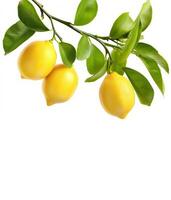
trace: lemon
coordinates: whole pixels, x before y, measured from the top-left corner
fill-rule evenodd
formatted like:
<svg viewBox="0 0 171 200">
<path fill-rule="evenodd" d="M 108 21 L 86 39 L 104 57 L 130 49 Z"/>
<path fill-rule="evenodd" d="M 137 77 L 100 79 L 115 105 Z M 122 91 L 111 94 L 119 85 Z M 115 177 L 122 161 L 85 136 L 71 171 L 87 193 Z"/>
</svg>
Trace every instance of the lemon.
<svg viewBox="0 0 171 200">
<path fill-rule="evenodd" d="M 58 65 L 52 70 L 52 71 L 45 79 L 43 83 L 43 89 L 44 93 L 47 103 L 48 106 L 52 105 L 56 103 L 61 103 L 66 101 L 70 99 L 74 93 L 77 87 L 78 83 L 78 77 L 74 67 L 69 68 L 62 64 Z"/>
<path fill-rule="evenodd" d="M 101 103 L 105 110 L 110 114 L 118 117 L 124 119 L 133 107 L 135 103 L 135 93 L 133 88 L 129 80 L 115 72 L 112 73 L 107 75 L 104 80 L 100 88 L 99 94 Z"/>
<path fill-rule="evenodd" d="M 57 56 L 56 53 L 55 49 L 52 42 L 50 41 L 36 41 L 31 43 L 24 49 L 19 58 L 18 64 L 22 79 L 23 78 L 37 80 L 45 78 L 52 70 L 56 63 Z"/>
</svg>

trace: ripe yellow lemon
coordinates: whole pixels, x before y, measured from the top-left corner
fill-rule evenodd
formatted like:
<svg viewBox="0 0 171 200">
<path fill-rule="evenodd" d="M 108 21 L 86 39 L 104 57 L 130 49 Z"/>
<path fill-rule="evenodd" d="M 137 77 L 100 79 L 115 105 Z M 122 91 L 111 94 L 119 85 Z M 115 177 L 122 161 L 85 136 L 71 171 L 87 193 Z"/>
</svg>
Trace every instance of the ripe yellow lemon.
<svg viewBox="0 0 171 200">
<path fill-rule="evenodd" d="M 129 112 L 133 107 L 135 103 L 135 93 L 133 88 L 129 80 L 115 72 L 112 73 L 106 76 L 100 88 L 99 94 L 102 105 L 106 111 L 110 114 L 118 117 L 122 119 L 126 117 Z"/>
<path fill-rule="evenodd" d="M 56 53 L 55 49 L 52 42 L 50 41 L 36 41 L 31 43 L 23 50 L 23 51 L 20 56 L 19 59 L 18 63 L 20 72 L 21 73 L 21 77 L 28 79 L 37 80 L 45 78 L 52 70 L 56 63 L 57 56 Z"/>
<path fill-rule="evenodd" d="M 78 77 L 74 67 L 69 68 L 62 64 L 58 65 L 52 70 L 52 71 L 45 79 L 43 83 L 43 90 L 46 98 L 47 104 L 48 106 L 52 105 L 56 103 L 61 103 L 66 101 L 70 99 L 74 93 L 77 87 L 78 83 Z"/>
</svg>

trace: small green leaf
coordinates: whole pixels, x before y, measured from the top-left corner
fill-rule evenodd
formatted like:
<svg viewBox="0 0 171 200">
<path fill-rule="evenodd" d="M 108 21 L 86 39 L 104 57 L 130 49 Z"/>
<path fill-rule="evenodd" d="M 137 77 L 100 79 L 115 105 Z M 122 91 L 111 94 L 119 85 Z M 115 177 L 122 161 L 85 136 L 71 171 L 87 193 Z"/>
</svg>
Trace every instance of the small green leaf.
<svg viewBox="0 0 171 200">
<path fill-rule="evenodd" d="M 140 58 L 147 68 L 154 81 L 162 93 L 164 94 L 164 83 L 162 77 L 162 75 L 160 69 L 155 61 L 151 59 L 147 58 L 140 57 Z"/>
<path fill-rule="evenodd" d="M 83 60 L 87 59 L 90 55 L 91 51 L 91 42 L 89 38 L 85 35 L 83 35 L 80 40 L 78 45 L 77 52 L 77 59 L 79 60 Z"/>
<path fill-rule="evenodd" d="M 89 23 L 96 17 L 98 9 L 98 5 L 96 0 L 81 0 L 81 1 L 77 9 L 76 16 L 75 15 L 75 20 L 74 24 L 79 26 L 88 24 Z"/>
<path fill-rule="evenodd" d="M 128 57 L 132 52 L 140 37 L 141 33 L 141 23 L 139 19 L 139 17 L 136 21 L 135 25 L 134 26 L 134 27 L 129 34 L 128 38 L 124 47 L 123 48 L 120 58 L 121 61 L 124 62 L 126 61 Z"/>
<path fill-rule="evenodd" d="M 143 4 L 141 11 L 139 17 L 140 15 L 140 18 L 142 26 L 142 31 L 144 31 L 150 24 L 152 20 L 152 7 L 150 1 L 148 0 L 147 2 Z"/>
<path fill-rule="evenodd" d="M 112 39 L 118 39 L 122 38 L 128 33 L 131 31 L 134 25 L 134 23 L 130 16 L 129 17 L 129 13 L 124 13 L 122 14 L 118 17 L 114 23 L 110 32 L 110 37 L 111 35 Z"/>
<path fill-rule="evenodd" d="M 6 31 L 3 41 L 3 46 L 5 53 L 6 54 L 10 53 L 32 36 L 35 32 L 27 27 L 20 21 L 19 21 L 13 25 Z"/>
<path fill-rule="evenodd" d="M 135 70 L 128 68 L 124 68 L 124 70 L 133 86 L 141 103 L 145 105 L 150 106 L 153 100 L 154 96 L 154 91 L 151 85 L 147 79 L 140 73 Z"/>
<path fill-rule="evenodd" d="M 106 60 L 102 68 L 95 74 L 89 78 L 88 79 L 87 78 L 85 82 L 94 82 L 99 79 L 106 73 L 108 65 L 108 61 Z"/>
<path fill-rule="evenodd" d="M 59 44 L 59 49 L 62 60 L 65 65 L 69 67 L 72 67 L 72 65 L 74 62 L 76 58 L 76 51 L 74 47 L 70 44 L 62 42 L 60 43 Z"/>
<path fill-rule="evenodd" d="M 87 60 L 87 68 L 89 73 L 92 74 L 96 74 L 103 66 L 105 62 L 105 59 L 103 53 L 94 45 L 92 45 L 92 48 L 90 56 Z"/>
<path fill-rule="evenodd" d="M 167 62 L 159 53 L 155 48 L 148 44 L 144 43 L 138 43 L 135 48 L 135 52 L 136 50 L 135 54 L 138 56 L 141 56 L 145 58 L 149 58 L 155 61 L 168 73 L 169 73 L 169 66 Z"/>
<path fill-rule="evenodd" d="M 27 0 L 22 0 L 19 2 L 18 9 L 18 15 L 21 21 L 28 27 L 36 31 L 42 32 L 45 31 L 49 31 L 49 29 L 45 26 L 41 20 L 32 4 Z"/>
<path fill-rule="evenodd" d="M 110 69 L 113 73 L 114 71 L 120 74 L 121 75 L 123 75 L 124 74 L 123 67 L 126 67 L 126 60 L 125 62 L 121 62 L 120 58 L 121 52 L 121 50 L 119 49 L 114 49 L 111 54 L 112 60 L 112 64 L 110 68 Z"/>
</svg>

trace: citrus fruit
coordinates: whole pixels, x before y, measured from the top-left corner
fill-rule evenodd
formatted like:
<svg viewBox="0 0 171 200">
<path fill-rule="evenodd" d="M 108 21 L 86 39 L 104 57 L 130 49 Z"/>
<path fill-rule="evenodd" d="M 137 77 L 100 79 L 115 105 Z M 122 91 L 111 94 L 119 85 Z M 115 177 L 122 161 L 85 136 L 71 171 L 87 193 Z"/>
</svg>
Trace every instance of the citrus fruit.
<svg viewBox="0 0 171 200">
<path fill-rule="evenodd" d="M 57 57 L 55 49 L 52 42 L 50 41 L 37 41 L 30 43 L 23 51 L 19 58 L 18 64 L 22 79 L 23 78 L 35 80 L 43 79 L 44 78 L 50 73 L 54 66 L 55 66 Z"/>
<path fill-rule="evenodd" d="M 101 103 L 105 110 L 110 114 L 116 116 L 120 118 L 125 118 L 129 112 L 133 107 L 135 103 L 135 93 L 133 88 L 129 80 L 115 72 L 112 73 L 107 75 L 101 85 L 99 93 Z"/>
<path fill-rule="evenodd" d="M 52 105 L 56 103 L 61 103 L 66 101 L 70 99 L 74 93 L 78 84 L 78 77 L 74 67 L 69 68 L 62 64 L 56 66 L 55 67 L 51 72 L 45 79 L 43 83 L 43 90 L 46 98 L 47 104 L 48 106 Z"/>
</svg>

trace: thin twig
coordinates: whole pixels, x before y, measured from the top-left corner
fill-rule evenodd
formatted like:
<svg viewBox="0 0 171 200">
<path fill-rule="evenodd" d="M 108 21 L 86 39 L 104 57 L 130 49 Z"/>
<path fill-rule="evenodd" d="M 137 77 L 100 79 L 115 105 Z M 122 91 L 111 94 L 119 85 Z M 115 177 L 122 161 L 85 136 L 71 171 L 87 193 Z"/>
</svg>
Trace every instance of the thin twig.
<svg viewBox="0 0 171 200">
<path fill-rule="evenodd" d="M 56 31 L 55 27 L 53 23 L 53 21 L 51 17 L 49 17 L 52 27 L 53 31 L 53 38 L 51 39 L 54 39 L 56 35 L 58 37 L 61 42 L 62 42 L 62 38 Z"/>
</svg>

